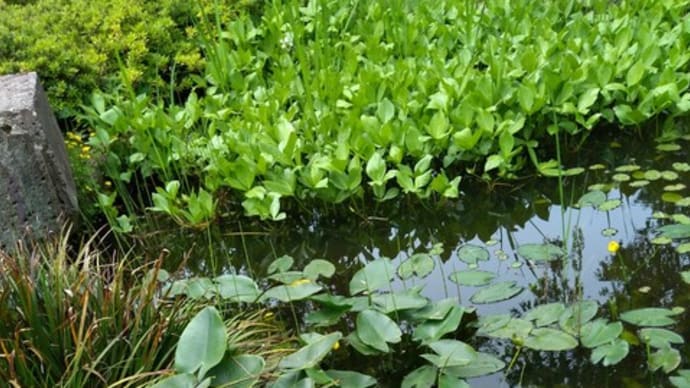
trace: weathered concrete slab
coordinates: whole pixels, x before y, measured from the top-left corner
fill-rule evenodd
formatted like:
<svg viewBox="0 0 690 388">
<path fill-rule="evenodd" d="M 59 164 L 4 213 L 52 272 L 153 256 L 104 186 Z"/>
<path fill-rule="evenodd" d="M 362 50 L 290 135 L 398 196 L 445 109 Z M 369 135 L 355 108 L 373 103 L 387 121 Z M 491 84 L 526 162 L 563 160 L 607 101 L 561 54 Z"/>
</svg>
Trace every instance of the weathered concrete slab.
<svg viewBox="0 0 690 388">
<path fill-rule="evenodd" d="M 0 249 L 13 246 L 19 238 L 41 238 L 60 231 L 64 222 L 72 219 L 78 212 L 76 191 L 65 148 L 63 138 L 36 73 L 0 76 L 0 220 L 3 224 L 0 228 Z"/>
</svg>

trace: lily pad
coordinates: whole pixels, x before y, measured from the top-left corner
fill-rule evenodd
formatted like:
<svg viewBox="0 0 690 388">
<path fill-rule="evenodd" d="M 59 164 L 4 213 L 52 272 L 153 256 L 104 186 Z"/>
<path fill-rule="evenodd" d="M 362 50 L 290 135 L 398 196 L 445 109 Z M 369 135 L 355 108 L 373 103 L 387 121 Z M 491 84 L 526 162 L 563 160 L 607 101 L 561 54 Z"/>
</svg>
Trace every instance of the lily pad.
<svg viewBox="0 0 690 388">
<path fill-rule="evenodd" d="M 599 190 L 594 190 L 586 193 L 579 199 L 577 203 L 579 207 L 591 206 L 596 208 L 603 203 L 606 199 L 606 194 Z"/>
<path fill-rule="evenodd" d="M 471 244 L 465 244 L 458 249 L 457 254 L 459 259 L 464 262 L 468 264 L 477 264 L 478 261 L 489 261 L 490 255 L 487 249 L 483 247 Z"/>
<path fill-rule="evenodd" d="M 493 303 L 496 302 L 509 299 L 517 295 L 523 291 L 523 287 L 517 286 L 515 281 L 505 281 L 488 286 L 477 291 L 470 299 L 472 303 L 479 304 Z"/>
<path fill-rule="evenodd" d="M 331 278 L 334 274 L 336 269 L 334 265 L 330 262 L 326 260 L 320 259 L 314 259 L 308 263 L 305 267 L 303 272 L 307 278 L 313 281 L 317 280 L 320 275 L 326 278 Z"/>
<path fill-rule="evenodd" d="M 388 352 L 389 350 L 387 343 L 396 343 L 400 342 L 402 334 L 398 325 L 386 315 L 374 310 L 364 310 L 358 314 L 356 321 L 357 330 L 357 335 L 366 345 L 383 352 Z"/>
<path fill-rule="evenodd" d="M 405 376 L 401 384 L 401 388 L 422 388 L 431 387 L 435 384 L 437 375 L 437 369 L 430 365 L 425 365 L 418 368 L 413 371 Z"/>
<path fill-rule="evenodd" d="M 674 239 L 690 238 L 690 225 L 682 224 L 670 224 L 657 228 L 657 232 L 660 232 L 660 235 Z"/>
<path fill-rule="evenodd" d="M 612 176 L 612 179 L 617 182 L 626 182 L 631 180 L 631 178 L 628 174 L 622 173 L 617 173 Z"/>
<path fill-rule="evenodd" d="M 352 371 L 328 370 L 325 373 L 332 379 L 337 382 L 337 386 L 343 388 L 366 388 L 371 386 L 375 386 L 377 383 L 376 379 L 368 375 Z"/>
<path fill-rule="evenodd" d="M 402 262 L 398 268 L 398 274 L 402 280 L 408 279 L 415 275 L 421 278 L 428 276 L 433 270 L 435 266 L 433 258 L 427 253 L 418 253 L 413 255 L 403 262 Z"/>
<path fill-rule="evenodd" d="M 332 349 L 336 342 L 341 339 L 342 335 L 340 332 L 335 332 L 327 335 L 318 335 L 308 344 L 297 351 L 283 358 L 278 365 L 281 369 L 296 370 L 301 370 L 311 368 L 319 364 L 319 363 Z"/>
<path fill-rule="evenodd" d="M 208 376 L 214 376 L 213 380 L 214 386 L 230 386 L 238 388 L 249 388 L 254 386 L 259 379 L 266 363 L 262 357 L 254 355 L 239 355 L 233 356 L 228 352 L 221 362 L 208 372 Z"/>
<path fill-rule="evenodd" d="M 525 339 L 524 346 L 535 350 L 544 351 L 561 351 L 573 349 L 577 347 L 578 341 L 572 336 L 562 331 L 551 328 L 538 328 L 531 331 L 529 336 Z"/>
<path fill-rule="evenodd" d="M 681 359 L 680 353 L 677 349 L 671 348 L 662 348 L 651 354 L 648 359 L 648 365 L 651 371 L 655 371 L 661 368 L 665 373 L 669 373 L 676 369 L 680 365 Z"/>
<path fill-rule="evenodd" d="M 435 341 L 440 340 L 443 335 L 453 332 L 457 329 L 462 319 L 464 312 L 463 308 L 457 306 L 453 306 L 442 320 L 428 320 L 417 325 L 414 330 L 413 339 L 421 342 L 424 344 Z"/>
<path fill-rule="evenodd" d="M 656 237 L 650 240 L 651 243 L 655 245 L 667 245 L 671 243 L 672 243 L 672 239 L 666 236 L 658 236 L 660 237 Z"/>
<path fill-rule="evenodd" d="M 684 340 L 682 336 L 672 331 L 661 328 L 644 328 L 639 331 L 639 336 L 642 342 L 649 344 L 652 347 L 660 349 L 669 347 L 673 344 L 683 344 Z"/>
<path fill-rule="evenodd" d="M 461 378 L 472 378 L 491 374 L 500 371 L 505 367 L 505 363 L 496 357 L 486 353 L 478 352 L 475 359 L 467 365 L 455 367 L 445 368 L 444 373 Z"/>
<path fill-rule="evenodd" d="M 656 149 L 659 151 L 666 152 L 670 152 L 677 151 L 681 149 L 681 145 L 674 143 L 663 143 L 665 144 L 661 144 L 657 145 Z"/>
<path fill-rule="evenodd" d="M 591 300 L 582 300 L 584 301 L 577 302 L 568 307 L 559 318 L 559 326 L 565 331 L 571 334 L 576 335 L 580 335 L 582 326 L 594 318 L 598 310 L 598 302 Z"/>
<path fill-rule="evenodd" d="M 611 199 L 604 202 L 598 206 L 598 210 L 603 211 L 610 211 L 615 209 L 619 207 L 622 203 L 620 199 Z"/>
<path fill-rule="evenodd" d="M 670 203 L 676 203 L 682 199 L 683 197 L 682 195 L 676 192 L 664 192 L 661 196 L 662 201 Z"/>
<path fill-rule="evenodd" d="M 469 345 L 461 341 L 448 339 L 444 339 L 427 344 L 436 354 L 423 354 L 422 357 L 426 359 L 440 369 L 450 367 L 467 365 L 477 357 L 477 352 Z"/>
<path fill-rule="evenodd" d="M 527 259 L 537 262 L 555 260 L 562 258 L 566 255 L 566 251 L 562 248 L 552 244 L 523 244 L 517 249 L 518 254 Z"/>
<path fill-rule="evenodd" d="M 625 358 L 629 352 L 629 343 L 621 339 L 615 339 L 613 342 L 599 346 L 593 350 L 590 358 L 592 363 L 596 364 L 602 361 L 602 365 L 606 366 L 615 365 Z"/>
<path fill-rule="evenodd" d="M 651 326 L 656 327 L 663 326 L 667 326 L 675 323 L 675 320 L 670 317 L 677 315 L 677 313 L 671 310 L 664 308 L 642 308 L 624 312 L 620 315 L 620 319 L 631 324 L 639 326 Z"/>
<path fill-rule="evenodd" d="M 610 237 L 615 236 L 618 232 L 618 230 L 614 228 L 606 228 L 601 231 L 602 236 L 606 237 Z"/>
<path fill-rule="evenodd" d="M 638 165 L 628 164 L 630 165 L 624 165 L 620 166 L 615 169 L 616 172 L 631 172 L 639 170 L 641 167 Z"/>
<path fill-rule="evenodd" d="M 686 172 L 690 171 L 690 164 L 686 162 L 674 162 L 672 165 L 673 169 L 680 172 Z"/>
<path fill-rule="evenodd" d="M 670 192 L 675 191 L 680 191 L 685 189 L 687 185 L 680 183 L 677 184 L 667 185 L 664 187 L 664 191 Z"/>
<path fill-rule="evenodd" d="M 503 327 L 508 324 L 512 318 L 509 314 L 500 314 L 496 315 L 484 315 L 479 317 L 476 324 L 477 328 L 478 328 L 477 333 L 478 335 L 483 334 L 488 334 L 488 333 L 499 329 Z"/>
<path fill-rule="evenodd" d="M 611 342 L 615 339 L 619 337 L 623 330 L 623 326 L 621 322 L 616 322 L 608 323 L 603 319 L 599 319 L 589 322 L 583 326 L 581 332 L 582 334 L 580 340 L 585 347 L 594 348 Z"/>
<path fill-rule="evenodd" d="M 657 170 L 649 170 L 644 173 L 644 177 L 646 180 L 653 181 L 657 180 L 661 178 L 661 173 Z"/>
<path fill-rule="evenodd" d="M 678 388 L 686 388 L 690 387 L 690 370 L 686 369 L 682 370 L 679 370 L 677 375 L 669 377 L 669 379 L 674 386 Z"/>
<path fill-rule="evenodd" d="M 524 315 L 524 319 L 531 320 L 535 321 L 536 326 L 544 326 L 549 325 L 558 321 L 560 317 L 565 310 L 564 304 L 560 303 L 551 303 L 538 306 L 529 311 Z"/>
<path fill-rule="evenodd" d="M 224 299 L 236 302 L 245 302 L 247 303 L 256 301 L 259 295 L 259 290 L 257 285 L 254 280 L 246 276 L 240 275 L 229 274 L 227 275 L 222 275 L 214 278 L 214 282 L 218 285 L 218 294 Z"/>
<path fill-rule="evenodd" d="M 449 276 L 450 280 L 458 284 L 466 286 L 481 286 L 489 284 L 496 276 L 496 274 L 491 272 L 478 270 L 466 270 L 464 271 L 457 271 L 453 273 Z"/>
<path fill-rule="evenodd" d="M 408 290 L 402 292 L 379 294 L 375 294 L 372 298 L 373 304 L 382 312 L 387 314 L 395 311 L 421 308 L 425 306 L 429 303 L 428 299 L 413 291 Z"/>
<path fill-rule="evenodd" d="M 690 284 L 690 271 L 683 271 L 681 273 L 680 272 L 682 280 L 687 284 Z"/>
<path fill-rule="evenodd" d="M 390 283 L 395 273 L 392 266 L 390 259 L 386 258 L 381 258 L 374 261 L 367 263 L 365 267 L 356 272 L 349 284 L 350 295 L 355 295 L 364 291 L 371 293 L 385 287 L 390 289 Z"/>
<path fill-rule="evenodd" d="M 650 181 L 642 179 L 643 180 L 636 180 L 632 182 L 629 183 L 629 186 L 635 188 L 643 187 L 649 185 L 650 183 Z"/>
<path fill-rule="evenodd" d="M 527 337 L 534 328 L 530 320 L 516 318 L 512 318 L 506 325 L 496 330 L 486 333 L 487 336 L 495 338 L 501 338 L 508 339 L 519 338 L 523 339 Z"/>
</svg>

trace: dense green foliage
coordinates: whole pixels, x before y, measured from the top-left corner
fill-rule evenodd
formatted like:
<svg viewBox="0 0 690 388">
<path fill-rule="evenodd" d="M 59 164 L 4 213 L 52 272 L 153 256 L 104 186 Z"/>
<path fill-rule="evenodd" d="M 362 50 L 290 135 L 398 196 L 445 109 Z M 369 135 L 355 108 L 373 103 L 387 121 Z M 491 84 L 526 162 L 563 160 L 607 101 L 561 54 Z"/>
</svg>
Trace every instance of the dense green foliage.
<svg viewBox="0 0 690 388">
<path fill-rule="evenodd" d="M 304 4 L 298 1 L 273 1 L 260 16 L 243 12 L 205 40 L 206 76 L 183 105 L 170 105 L 150 94 L 132 98 L 97 98 L 87 117 L 96 132 L 90 143 L 106 155 L 105 173 L 114 181 L 130 216 L 151 205 L 183 224 L 202 225 L 241 201 L 246 214 L 273 219 L 285 218 L 285 197 L 304 203 L 336 203 L 365 196 L 381 201 L 409 193 L 422 197 L 457 197 L 462 173 L 510 176 L 531 162 L 545 175 L 558 170 L 557 162 L 543 161 L 538 149 L 554 132 L 585 137 L 599 123 L 635 125 L 660 114 L 673 115 L 690 110 L 688 59 L 690 32 L 686 1 L 648 2 L 644 1 L 466 2 L 331 2 L 315 0 Z M 114 193 L 100 201 L 108 209 L 116 200 Z M 140 195 L 129 196 L 135 178 Z M 141 187 L 157 187 L 152 195 Z"/>
<path fill-rule="evenodd" d="M 168 93 L 170 81 L 175 77 L 177 89 L 189 86 L 184 76 L 200 69 L 203 63 L 194 36 L 193 19 L 200 9 L 186 1 L 175 0 L 153 1 L 122 0 L 110 1 L 65 0 L 38 0 L 0 3 L 0 74 L 29 71 L 35 71 L 39 74 L 54 109 L 63 116 L 75 114 L 96 88 L 110 91 L 122 83 L 121 76 L 141 91 Z"/>
</svg>

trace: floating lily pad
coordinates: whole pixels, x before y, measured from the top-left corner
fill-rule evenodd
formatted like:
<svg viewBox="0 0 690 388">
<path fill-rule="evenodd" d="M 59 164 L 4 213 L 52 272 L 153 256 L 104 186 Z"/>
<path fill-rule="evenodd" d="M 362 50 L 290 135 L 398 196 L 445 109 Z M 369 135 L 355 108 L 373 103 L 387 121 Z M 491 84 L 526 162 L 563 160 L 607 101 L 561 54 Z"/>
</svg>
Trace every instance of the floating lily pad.
<svg viewBox="0 0 690 388">
<path fill-rule="evenodd" d="M 305 299 L 306 298 L 318 292 L 323 288 L 320 285 L 309 282 L 304 283 L 298 283 L 291 285 L 283 285 L 272 288 L 268 290 L 262 295 L 261 300 L 265 300 L 271 298 L 277 299 L 283 302 L 287 302 Z"/>
<path fill-rule="evenodd" d="M 680 191 L 686 188 L 686 185 L 681 183 L 677 183 L 679 184 L 667 185 L 664 187 L 664 191 L 670 192 L 675 191 Z"/>
<path fill-rule="evenodd" d="M 522 267 L 523 263 L 518 261 L 516 261 L 511 264 L 511 268 L 515 268 L 516 269 Z"/>
<path fill-rule="evenodd" d="M 536 326 L 545 326 L 557 322 L 564 311 L 566 307 L 563 303 L 548 303 L 550 304 L 541 305 L 536 307 L 529 311 L 524 315 L 524 319 L 531 320 L 535 321 Z"/>
<path fill-rule="evenodd" d="M 358 314 L 356 321 L 356 329 L 357 335 L 362 342 L 367 345 L 382 352 L 389 352 L 388 343 L 396 343 L 400 342 L 402 334 L 400 330 L 399 325 L 392 320 L 387 316 L 377 311 L 371 310 L 364 310 Z"/>
<path fill-rule="evenodd" d="M 655 211 L 652 215 L 652 218 L 657 219 L 662 219 L 669 218 L 669 215 L 663 212 L 659 211 Z"/>
<path fill-rule="evenodd" d="M 616 322 L 608 323 L 603 319 L 598 319 L 589 322 L 582 327 L 580 340 L 585 347 L 594 348 L 611 342 L 621 334 L 623 330 L 623 326 L 621 322 Z"/>
<path fill-rule="evenodd" d="M 314 259 L 307 264 L 304 269 L 304 273 L 306 277 L 314 281 L 318 279 L 319 276 L 324 276 L 322 277 L 328 278 L 332 277 L 336 269 L 334 265 L 330 262 L 326 260 L 320 259 Z"/>
<path fill-rule="evenodd" d="M 679 370 L 677 375 L 669 377 L 670 380 L 673 385 L 678 388 L 686 388 L 690 387 L 690 370 L 686 369 L 684 370 Z"/>
<path fill-rule="evenodd" d="M 674 239 L 690 238 L 690 225 L 682 224 L 670 224 L 657 228 L 657 232 L 660 232 L 660 235 Z"/>
<path fill-rule="evenodd" d="M 486 315 L 480 316 L 477 322 L 477 334 L 488 334 L 488 333 L 499 329 L 503 327 L 508 324 L 512 318 L 509 314 L 499 314 L 495 315 Z"/>
<path fill-rule="evenodd" d="M 494 245 L 498 244 L 499 241 L 494 239 L 491 239 L 487 241 L 486 240 L 485 245 L 488 247 L 490 247 Z"/>
<path fill-rule="evenodd" d="M 568 253 L 562 248 L 552 244 L 545 243 L 543 244 L 523 244 L 517 249 L 518 254 L 527 259 L 537 262 L 556 260 L 565 256 Z"/>
<path fill-rule="evenodd" d="M 462 378 L 472 378 L 492 374 L 501 370 L 505 367 L 505 363 L 496 357 L 489 354 L 478 352 L 475 359 L 465 366 L 452 367 L 443 369 L 445 373 L 450 375 Z"/>
<path fill-rule="evenodd" d="M 672 165 L 673 169 L 680 172 L 686 172 L 690 171 L 690 164 L 686 162 L 674 162 Z"/>
<path fill-rule="evenodd" d="M 594 190 L 586 193 L 578 200 L 578 206 L 583 207 L 588 206 L 597 207 L 601 205 L 602 203 L 606 201 L 606 194 L 599 190 Z"/>
<path fill-rule="evenodd" d="M 496 274 L 491 272 L 478 270 L 467 270 L 465 271 L 458 271 L 453 273 L 449 276 L 450 280 L 458 284 L 466 286 L 483 286 L 489 284 L 496 276 Z"/>
<path fill-rule="evenodd" d="M 594 164 L 588 167 L 591 170 L 602 170 L 606 168 L 606 166 L 602 164 Z"/>
<path fill-rule="evenodd" d="M 659 144 L 656 148 L 658 151 L 669 152 L 677 151 L 681 149 L 681 146 L 677 144 L 673 143 L 666 143 L 662 144 Z"/>
<path fill-rule="evenodd" d="M 606 237 L 610 237 L 615 236 L 618 232 L 618 230 L 614 228 L 606 228 L 601 231 L 602 236 Z"/>
<path fill-rule="evenodd" d="M 629 352 L 629 343 L 621 339 L 617 339 L 610 343 L 602 345 L 593 350 L 590 359 L 595 364 L 603 360 L 602 365 L 606 366 L 615 365 L 625 358 Z"/>
<path fill-rule="evenodd" d="M 279 364 L 280 368 L 292 370 L 301 370 L 310 368 L 316 365 L 331 351 L 333 346 L 342 336 L 340 332 L 336 332 L 326 335 L 320 335 L 314 336 L 313 341 L 303 347 L 296 352 L 289 355 L 282 359 Z"/>
<path fill-rule="evenodd" d="M 218 292 L 223 299 L 239 302 L 253 302 L 258 298 L 259 294 L 258 286 L 256 284 L 251 278 L 241 275 L 228 274 L 216 277 L 214 280 L 218 285 Z"/>
<path fill-rule="evenodd" d="M 686 207 L 690 206 L 690 197 L 684 197 L 684 198 L 676 202 L 675 205 L 681 207 Z"/>
<path fill-rule="evenodd" d="M 615 209 L 619 207 L 622 203 L 620 199 L 611 199 L 604 202 L 598 206 L 598 210 L 603 211 L 610 211 Z"/>
<path fill-rule="evenodd" d="M 620 319 L 631 324 L 639 326 L 653 326 L 651 327 L 667 326 L 675 323 L 675 320 L 670 317 L 677 315 L 677 313 L 671 310 L 664 308 L 642 308 L 624 312 L 620 315 Z"/>
<path fill-rule="evenodd" d="M 424 344 L 439 340 L 446 334 L 453 332 L 457 329 L 462 319 L 464 313 L 464 309 L 458 306 L 452 306 L 446 315 L 440 320 L 427 320 L 415 326 L 413 337 L 413 340 L 422 342 Z"/>
<path fill-rule="evenodd" d="M 468 264 L 477 264 L 478 261 L 488 261 L 490 257 L 488 250 L 483 247 L 471 244 L 465 244 L 458 249 L 457 254 L 460 260 Z"/>
<path fill-rule="evenodd" d="M 655 371 L 661 368 L 665 373 L 669 373 L 676 369 L 680 365 L 681 359 L 680 353 L 677 349 L 669 348 L 662 348 L 651 354 L 648 359 L 648 365 L 651 371 Z"/>
<path fill-rule="evenodd" d="M 393 293 L 377 294 L 372 297 L 372 301 L 379 310 L 387 314 L 392 312 L 401 310 L 418 309 L 424 307 L 429 303 L 428 299 L 411 290 Z"/>
<path fill-rule="evenodd" d="M 672 243 L 672 239 L 666 236 L 658 236 L 660 237 L 656 237 L 650 240 L 651 243 L 655 245 L 667 245 L 671 243 Z"/>
<path fill-rule="evenodd" d="M 642 342 L 646 343 L 655 348 L 666 348 L 671 346 L 671 344 L 683 344 L 684 340 L 682 336 L 672 331 L 661 328 L 644 328 L 639 331 L 639 336 Z"/>
<path fill-rule="evenodd" d="M 675 214 L 671 215 L 671 217 L 672 220 L 679 224 L 690 225 L 690 217 L 684 214 Z"/>
<path fill-rule="evenodd" d="M 464 366 L 470 364 L 477 356 L 477 352 L 469 345 L 461 341 L 449 339 L 444 339 L 427 344 L 436 354 L 423 354 L 422 357 L 428 360 L 438 368 L 444 368 L 458 366 Z"/>
<path fill-rule="evenodd" d="M 516 318 L 512 318 L 506 325 L 500 328 L 484 334 L 490 337 L 497 338 L 511 339 L 516 338 L 526 338 L 534 328 L 530 320 Z"/>
<path fill-rule="evenodd" d="M 561 351 L 573 349 L 577 347 L 578 341 L 572 336 L 562 331 L 551 328 L 538 328 L 533 330 L 524 342 L 524 346 L 535 350 L 544 351 Z"/>
<path fill-rule="evenodd" d="M 617 182 L 625 182 L 631 180 L 631 178 L 628 174 L 622 173 L 617 173 L 612 176 L 612 179 Z"/>
<path fill-rule="evenodd" d="M 371 293 L 379 289 L 384 287 L 388 288 L 395 272 L 393 269 L 390 259 L 386 258 L 382 258 L 377 260 L 367 263 L 364 268 L 358 270 L 352 278 L 349 284 L 350 294 L 355 295 L 364 291 Z"/>
<path fill-rule="evenodd" d="M 638 165 L 628 164 L 630 165 L 624 165 L 620 166 L 615 169 L 616 172 L 622 172 L 620 173 L 631 172 L 636 171 L 640 169 L 640 166 Z"/>
<path fill-rule="evenodd" d="M 657 170 L 651 169 L 653 170 L 649 170 L 644 173 L 644 178 L 650 181 L 655 181 L 661 179 L 662 176 L 660 172 Z"/>
<path fill-rule="evenodd" d="M 650 183 L 650 181 L 642 179 L 643 180 L 636 180 L 632 182 L 629 183 L 629 186 L 635 188 L 643 187 L 649 185 Z"/>
<path fill-rule="evenodd" d="M 505 281 L 488 286 L 477 291 L 470 299 L 472 303 L 479 304 L 487 304 L 509 299 L 517 295 L 523 291 L 523 287 L 517 286 L 515 281 Z"/>
<path fill-rule="evenodd" d="M 404 280 L 410 278 L 415 275 L 421 278 L 428 276 L 433 270 L 435 266 L 433 258 L 428 253 L 418 253 L 413 255 L 403 262 L 402 262 L 398 268 L 398 275 Z"/>
<path fill-rule="evenodd" d="M 680 254 L 682 254 L 690 252 L 690 243 L 682 243 L 676 247 L 676 251 Z"/>
<path fill-rule="evenodd" d="M 365 388 L 376 385 L 377 382 L 376 379 L 368 375 L 352 371 L 329 370 L 324 372 L 332 379 L 338 382 L 338 386 L 342 388 Z"/>
<path fill-rule="evenodd" d="M 559 318 L 559 325 L 564 331 L 577 336 L 581 331 L 582 326 L 593 318 L 596 314 L 598 310 L 598 303 L 593 300 L 582 300 L 584 301 L 577 302 L 567 307 L 563 313 Z"/>
<path fill-rule="evenodd" d="M 661 172 L 661 175 L 664 180 L 672 181 L 678 179 L 678 173 L 677 173 L 673 171 L 667 170 Z"/>
<path fill-rule="evenodd" d="M 508 256 L 503 249 L 498 249 L 494 251 L 494 255 L 500 260 L 507 260 L 508 258 Z"/>
</svg>

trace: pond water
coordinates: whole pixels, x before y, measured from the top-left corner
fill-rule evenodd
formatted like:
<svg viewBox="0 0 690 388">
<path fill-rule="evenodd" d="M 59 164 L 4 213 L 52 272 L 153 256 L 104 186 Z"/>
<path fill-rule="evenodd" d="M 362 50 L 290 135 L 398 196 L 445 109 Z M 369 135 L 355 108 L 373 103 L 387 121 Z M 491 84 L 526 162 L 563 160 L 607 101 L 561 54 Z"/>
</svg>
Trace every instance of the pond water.
<svg viewBox="0 0 690 388">
<path fill-rule="evenodd" d="M 200 233 L 173 229 L 146 239 L 151 253 L 163 246 L 171 250 L 169 268 L 174 270 L 184 256 L 187 275 L 215 275 L 239 270 L 260 278 L 274 258 L 288 254 L 295 259 L 295 268 L 302 268 L 310 259 L 325 258 L 338 266 L 331 291 L 348 296 L 348 281 L 363 264 L 381 257 L 392 258 L 395 268 L 415 253 L 428 252 L 435 246 L 443 248 L 430 275 L 422 279 L 395 280 L 393 287 L 400 290 L 423 284 L 422 294 L 434 301 L 456 296 L 464 307 L 475 307 L 477 317 L 508 313 L 518 317 L 537 305 L 553 302 L 572 303 L 583 299 L 599 302 L 598 317 L 615 318 L 619 313 L 641 307 L 688 307 L 690 286 L 681 281 L 680 272 L 690 267 L 690 255 L 676 252 L 678 241 L 668 244 L 656 239 L 656 227 L 670 223 L 670 216 L 689 215 L 687 202 L 676 200 L 690 196 L 690 171 L 685 171 L 690 141 L 677 140 L 679 147 L 663 146 L 658 150 L 653 140 L 630 137 L 620 144 L 604 136 L 590 141 L 587 148 L 565 154 L 567 167 L 585 167 L 584 173 L 564 179 L 562 202 L 557 178 L 524 179 L 504 184 L 490 184 L 469 177 L 463 181 L 464 193 L 457 201 L 434 203 L 406 202 L 352 210 L 348 215 L 328 216 L 311 215 L 268 226 L 227 222 Z M 467 380 L 472 386 L 491 387 L 526 386 L 615 386 L 638 387 L 670 385 L 664 372 L 649 372 L 644 346 L 631 346 L 630 354 L 618 365 L 606 367 L 590 362 L 591 350 L 581 347 L 571 351 L 545 352 L 522 349 L 511 368 L 494 374 Z M 513 281 L 524 290 L 509 300 L 486 304 L 473 304 L 469 298 L 481 287 L 460 286 L 449 280 L 450 274 L 473 267 L 458 256 L 459 249 L 468 244 L 485 248 L 490 259 L 478 262 L 476 268 L 496 275 L 493 282 Z M 403 341 L 392 355 L 363 357 L 353 351 L 340 354 L 337 366 L 375 375 L 383 386 L 398 386 L 402 377 L 423 363 L 416 344 Z M 518 348 L 509 340 L 477 336 L 467 324 L 475 314 L 467 314 L 454 338 L 466 341 L 479 350 L 496 355 L 509 366 Z M 537 264 L 516 253 L 519 245 L 549 243 L 568 246 L 568 258 Z M 579 199 L 598 183 L 607 200 L 620 200 L 620 205 L 607 211 L 590 206 L 575 207 Z M 679 322 L 670 329 L 690 339 L 690 318 L 686 312 L 674 317 Z M 687 368 L 690 349 L 686 344 L 677 346 L 683 358 L 680 368 Z M 607 249 L 610 241 L 620 242 L 620 251 L 614 255 Z M 637 327 L 626 324 L 625 330 L 635 334 Z"/>
</svg>

